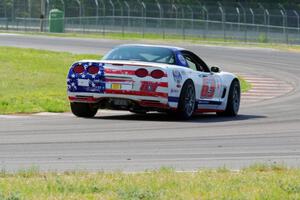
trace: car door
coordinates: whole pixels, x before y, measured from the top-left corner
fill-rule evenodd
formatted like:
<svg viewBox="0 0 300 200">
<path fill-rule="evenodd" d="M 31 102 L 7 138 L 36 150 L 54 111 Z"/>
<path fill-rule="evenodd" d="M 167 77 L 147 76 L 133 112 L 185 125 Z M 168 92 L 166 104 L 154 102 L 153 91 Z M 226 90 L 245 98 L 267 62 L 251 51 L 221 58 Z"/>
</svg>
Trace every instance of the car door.
<svg viewBox="0 0 300 200">
<path fill-rule="evenodd" d="M 191 52 L 187 51 L 183 51 L 182 54 L 187 62 L 189 68 L 193 69 L 197 75 L 197 82 L 200 84 L 195 84 L 197 97 L 196 98 L 198 105 L 198 109 L 216 109 L 219 104 L 220 106 L 221 102 L 221 95 L 222 86 L 220 77 L 216 74 L 211 72 L 210 71 L 207 65 L 197 56 Z"/>
</svg>

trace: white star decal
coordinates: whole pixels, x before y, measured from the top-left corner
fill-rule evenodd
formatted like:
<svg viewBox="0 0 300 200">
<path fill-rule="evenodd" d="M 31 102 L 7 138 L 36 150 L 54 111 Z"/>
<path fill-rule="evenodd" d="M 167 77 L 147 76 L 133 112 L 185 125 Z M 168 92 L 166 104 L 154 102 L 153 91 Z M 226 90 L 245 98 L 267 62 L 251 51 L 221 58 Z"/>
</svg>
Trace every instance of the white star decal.
<svg viewBox="0 0 300 200">
<path fill-rule="evenodd" d="M 71 77 L 74 78 L 75 78 L 75 74 L 72 74 Z"/>
<path fill-rule="evenodd" d="M 83 74 L 80 76 L 83 78 L 85 78 L 85 75 Z"/>
</svg>

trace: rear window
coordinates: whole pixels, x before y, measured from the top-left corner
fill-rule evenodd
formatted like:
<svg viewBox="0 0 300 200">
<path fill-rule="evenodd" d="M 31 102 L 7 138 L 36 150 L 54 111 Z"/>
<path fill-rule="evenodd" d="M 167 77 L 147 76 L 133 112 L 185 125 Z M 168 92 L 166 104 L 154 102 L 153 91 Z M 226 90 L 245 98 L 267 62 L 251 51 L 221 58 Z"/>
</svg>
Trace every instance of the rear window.
<svg viewBox="0 0 300 200">
<path fill-rule="evenodd" d="M 136 61 L 151 62 L 160 63 L 171 64 L 175 64 L 175 57 L 173 51 L 167 48 L 161 47 L 141 46 L 121 46 L 114 49 L 105 56 L 104 56 L 103 60 L 125 60 Z"/>
</svg>

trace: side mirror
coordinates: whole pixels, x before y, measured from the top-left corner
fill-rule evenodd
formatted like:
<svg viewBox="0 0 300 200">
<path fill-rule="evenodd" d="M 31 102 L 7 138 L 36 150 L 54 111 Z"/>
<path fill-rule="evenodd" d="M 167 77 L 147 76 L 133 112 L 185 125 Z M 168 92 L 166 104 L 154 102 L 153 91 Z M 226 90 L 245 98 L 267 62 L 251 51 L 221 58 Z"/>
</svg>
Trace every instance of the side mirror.
<svg viewBox="0 0 300 200">
<path fill-rule="evenodd" d="M 220 71 L 219 67 L 217 67 L 213 66 L 212 68 L 211 66 L 211 72 L 217 73 L 221 72 Z"/>
</svg>

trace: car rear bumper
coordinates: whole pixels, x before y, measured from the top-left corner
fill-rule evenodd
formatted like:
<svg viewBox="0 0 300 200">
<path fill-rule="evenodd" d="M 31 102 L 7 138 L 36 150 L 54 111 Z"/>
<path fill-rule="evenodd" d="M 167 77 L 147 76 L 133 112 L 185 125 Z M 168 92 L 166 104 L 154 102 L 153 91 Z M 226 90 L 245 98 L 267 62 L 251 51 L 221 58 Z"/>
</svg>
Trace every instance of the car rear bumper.
<svg viewBox="0 0 300 200">
<path fill-rule="evenodd" d="M 84 93 L 68 92 L 69 101 L 71 102 L 92 103 L 99 104 L 99 107 L 108 108 L 118 108 L 122 109 L 129 110 L 133 107 L 153 108 L 162 109 L 169 109 L 168 98 L 167 96 L 159 94 L 143 93 L 135 92 L 133 91 L 121 92 L 117 91 L 119 92 L 105 93 L 100 94 L 94 93 Z M 117 100 L 120 102 L 119 100 L 123 100 L 129 102 L 125 105 L 120 105 L 118 104 L 114 106 L 114 102 L 118 101 Z"/>
</svg>

